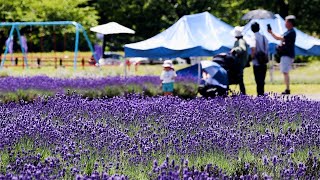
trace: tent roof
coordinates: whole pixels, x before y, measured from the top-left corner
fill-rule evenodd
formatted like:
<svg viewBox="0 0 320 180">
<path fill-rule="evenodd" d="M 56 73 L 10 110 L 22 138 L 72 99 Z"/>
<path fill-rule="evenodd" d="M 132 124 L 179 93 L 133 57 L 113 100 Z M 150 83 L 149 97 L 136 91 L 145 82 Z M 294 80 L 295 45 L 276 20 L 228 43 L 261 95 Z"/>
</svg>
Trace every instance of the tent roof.
<svg viewBox="0 0 320 180">
<path fill-rule="evenodd" d="M 287 30 L 285 26 L 285 22 L 283 18 L 278 14 L 275 14 L 276 18 L 274 19 L 256 19 L 252 20 L 247 24 L 245 26 L 243 32 L 244 36 L 246 40 L 249 44 L 252 43 L 253 32 L 251 30 L 251 24 L 254 22 L 258 22 L 260 26 L 260 33 L 261 33 L 267 37 L 269 44 L 270 52 L 274 53 L 275 51 L 275 46 L 281 43 L 280 42 L 280 41 L 274 39 L 267 31 L 267 24 L 270 24 L 273 32 L 280 35 L 284 34 Z M 296 34 L 296 43 L 295 41 L 296 48 L 295 50 L 297 55 L 320 55 L 320 39 L 310 36 L 295 28 Z"/>
<path fill-rule="evenodd" d="M 123 33 L 134 34 L 135 32 L 135 31 L 126 27 L 115 22 L 109 22 L 109 23 L 101 25 L 100 25 L 90 28 L 91 31 L 103 34 L 105 35 L 110 34 L 118 34 Z"/>
<path fill-rule="evenodd" d="M 234 38 L 230 32 L 232 31 L 233 27 L 220 20 L 208 12 L 204 12 L 198 14 L 190 15 L 186 15 L 179 19 L 177 22 L 167 29 L 159 34 L 149 39 L 139 42 L 125 45 L 125 53 L 127 57 L 163 57 L 168 58 L 198 56 L 211 56 L 221 52 L 228 51 L 233 46 Z"/>
</svg>

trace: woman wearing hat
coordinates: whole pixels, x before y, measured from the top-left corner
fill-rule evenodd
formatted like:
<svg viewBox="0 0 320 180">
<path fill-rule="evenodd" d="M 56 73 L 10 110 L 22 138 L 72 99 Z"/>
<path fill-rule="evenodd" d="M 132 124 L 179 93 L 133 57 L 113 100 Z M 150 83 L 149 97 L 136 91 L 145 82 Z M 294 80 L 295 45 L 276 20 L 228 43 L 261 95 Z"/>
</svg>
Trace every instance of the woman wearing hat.
<svg viewBox="0 0 320 180">
<path fill-rule="evenodd" d="M 174 80 L 176 76 L 177 76 L 175 71 L 173 67 L 172 61 L 168 60 L 165 60 L 163 64 L 163 70 L 160 76 L 160 78 L 162 81 L 162 90 L 165 96 L 169 95 L 173 95 L 174 84 Z"/>
<path fill-rule="evenodd" d="M 246 92 L 245 86 L 243 80 L 243 71 L 246 65 L 248 60 L 247 45 L 246 41 L 243 38 L 242 32 L 243 28 L 243 27 L 236 26 L 233 31 L 236 39 L 234 46 L 231 51 L 232 55 L 236 57 L 239 62 L 240 66 L 240 71 L 238 75 L 238 81 L 241 93 L 245 96 Z"/>
</svg>

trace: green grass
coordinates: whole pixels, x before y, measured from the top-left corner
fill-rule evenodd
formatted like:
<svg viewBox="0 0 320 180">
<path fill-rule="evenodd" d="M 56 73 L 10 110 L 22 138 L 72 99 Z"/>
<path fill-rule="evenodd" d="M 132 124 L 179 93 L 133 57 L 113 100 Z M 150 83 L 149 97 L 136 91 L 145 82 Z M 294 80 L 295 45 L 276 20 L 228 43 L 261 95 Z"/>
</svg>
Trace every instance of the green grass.
<svg viewBox="0 0 320 180">
<path fill-rule="evenodd" d="M 291 94 L 296 95 L 307 95 L 311 94 L 320 96 L 320 61 L 314 61 L 306 66 L 294 68 L 290 73 L 290 84 Z M 280 93 L 284 91 L 286 87 L 285 87 L 283 78 L 283 74 L 279 71 L 278 67 L 275 67 L 273 73 L 273 79 L 271 82 L 270 73 L 270 69 L 268 69 L 265 81 L 266 85 L 265 86 L 265 92 L 271 92 Z M 253 73 L 253 69 L 254 68 L 250 67 L 245 69 L 244 74 L 244 80 L 247 92 L 247 94 L 252 95 L 256 95 L 256 86 Z M 239 85 L 231 85 L 231 89 L 239 92 Z"/>
<path fill-rule="evenodd" d="M 21 100 L 27 101 L 31 101 L 35 99 L 40 96 L 44 97 L 53 96 L 55 93 L 51 91 L 45 90 L 36 90 L 34 89 L 22 90 L 21 89 L 14 92 L 0 92 L 0 102 L 9 102 L 13 101 L 14 102 L 18 102 Z"/>
<path fill-rule="evenodd" d="M 295 68 L 290 71 L 290 78 L 291 84 L 320 84 L 320 61 L 315 61 L 310 63 L 306 66 L 298 67 Z M 271 83 L 270 72 L 270 67 L 269 65 L 268 70 L 266 76 L 266 84 L 283 84 L 283 74 L 279 71 L 279 67 L 277 66 L 274 67 L 273 80 Z M 245 68 L 244 75 L 244 79 L 246 84 L 255 84 L 255 82 L 253 74 L 253 69 L 254 68 L 250 67 L 249 68 Z"/>
<path fill-rule="evenodd" d="M 71 62 L 71 66 L 55 68 L 53 65 L 48 67 L 40 67 L 42 68 L 31 67 L 23 69 L 22 67 L 11 67 L 0 69 L 0 77 L 7 76 L 29 76 L 44 75 L 52 77 L 68 78 L 81 77 L 95 77 L 118 76 L 124 76 L 125 72 L 125 68 L 123 65 L 117 66 L 109 66 L 97 67 L 91 66 L 81 67 L 81 63 L 80 61 L 81 57 L 90 57 L 90 52 L 79 52 L 78 66 L 76 70 L 73 69 L 73 65 Z M 290 73 L 291 88 L 291 93 L 295 95 L 312 95 L 320 98 L 320 61 L 313 61 L 306 66 L 294 68 Z M 273 80 L 270 79 L 270 68 L 267 72 L 265 90 L 267 92 L 274 92 L 279 93 L 284 91 L 285 87 L 283 80 L 283 76 L 276 65 L 273 72 Z M 136 72 L 133 65 L 128 69 L 126 71 L 128 76 L 132 76 L 136 75 L 140 76 L 145 75 L 150 75 L 159 76 L 162 70 L 162 65 L 139 65 Z M 253 67 L 245 68 L 244 75 L 244 80 L 248 95 L 256 95 L 256 87 L 253 72 Z M 72 59 L 73 55 L 73 52 L 65 52 L 63 53 L 56 53 L 56 57 L 68 57 Z M 55 54 L 54 53 L 34 53 L 29 55 L 32 57 L 41 56 L 39 57 L 52 56 Z M 175 69 L 177 70 L 190 66 L 188 65 L 175 65 Z M 231 85 L 231 89 L 239 92 L 239 86 Z M 6 64 L 10 64 L 10 62 L 6 62 Z"/>
<path fill-rule="evenodd" d="M 69 78 L 82 77 L 101 77 L 123 75 L 122 71 L 124 67 L 113 66 L 115 67 L 103 67 L 99 68 L 93 67 L 87 67 L 84 69 L 78 69 L 75 71 L 71 68 L 62 68 L 54 69 L 53 67 L 49 67 L 38 69 L 30 69 L 12 68 L 4 69 L 0 72 L 0 76 L 26 76 L 45 75 L 53 77 Z M 313 97 L 318 98 L 320 97 L 320 73 L 317 73 L 316 68 L 320 67 L 320 63 L 316 62 L 311 64 L 310 67 L 303 67 L 296 69 L 292 71 L 291 76 L 292 83 L 290 87 L 292 95 L 304 95 Z M 274 82 L 270 82 L 269 74 L 266 78 L 265 92 L 274 92 L 279 93 L 285 90 L 285 86 L 283 83 L 283 78 L 280 72 L 276 71 L 274 77 Z M 136 73 L 131 73 L 131 75 L 159 75 L 162 69 L 160 65 L 141 65 Z M 256 87 L 253 75 L 252 68 L 247 68 L 244 75 L 245 77 L 245 84 L 248 95 L 256 95 Z M 239 92 L 239 85 L 231 85 L 230 88 L 234 91 Z M 187 65 L 177 65 L 175 69 L 181 69 Z M 299 74 L 302 74 L 305 73 L 305 75 L 299 77 Z M 8 96 L 16 96 L 14 93 Z M 297 80 L 293 78 L 298 77 Z M 96 91 L 91 93 L 97 93 Z M 306 80 L 301 80 L 304 78 Z M 145 72 L 149 72 L 148 74 Z M 303 82 L 305 83 L 298 83 Z"/>
</svg>

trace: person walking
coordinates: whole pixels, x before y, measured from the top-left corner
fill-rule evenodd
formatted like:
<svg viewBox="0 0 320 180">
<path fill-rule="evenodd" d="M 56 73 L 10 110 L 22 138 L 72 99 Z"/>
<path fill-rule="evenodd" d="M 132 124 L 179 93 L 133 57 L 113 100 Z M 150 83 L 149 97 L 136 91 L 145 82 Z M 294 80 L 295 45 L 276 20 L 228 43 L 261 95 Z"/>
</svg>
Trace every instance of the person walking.
<svg viewBox="0 0 320 180">
<path fill-rule="evenodd" d="M 234 46 L 231 51 L 231 54 L 236 57 L 237 60 L 240 66 L 239 68 L 240 68 L 239 74 L 237 76 L 241 94 L 246 95 L 246 91 L 243 79 L 243 72 L 248 60 L 247 45 L 246 41 L 243 38 L 242 32 L 243 28 L 239 26 L 236 26 L 234 29 L 234 35 L 236 39 Z"/>
<path fill-rule="evenodd" d="M 265 36 L 260 33 L 259 34 L 260 28 L 259 23 L 255 22 L 251 25 L 251 30 L 253 31 L 254 35 L 253 41 L 250 45 L 251 49 L 251 55 L 255 80 L 257 87 L 257 95 L 260 96 L 264 95 L 264 90 L 265 80 L 267 68 L 267 64 L 264 62 L 259 61 L 258 58 L 257 54 L 259 54 L 264 53 L 262 54 L 268 55 L 268 41 Z"/>
<path fill-rule="evenodd" d="M 281 93 L 284 94 L 290 94 L 290 84 L 289 71 L 291 70 L 295 55 L 295 47 L 296 33 L 294 29 L 295 23 L 295 19 L 296 19 L 294 15 L 290 15 L 285 18 L 285 26 L 287 30 L 282 36 L 274 33 L 273 32 L 271 28 L 267 31 L 277 40 L 281 40 L 281 44 L 278 46 L 280 53 L 281 51 L 280 57 L 281 55 L 280 62 L 280 71 L 283 73 L 284 77 L 284 82 L 286 86 L 286 88 L 284 92 Z"/>
</svg>

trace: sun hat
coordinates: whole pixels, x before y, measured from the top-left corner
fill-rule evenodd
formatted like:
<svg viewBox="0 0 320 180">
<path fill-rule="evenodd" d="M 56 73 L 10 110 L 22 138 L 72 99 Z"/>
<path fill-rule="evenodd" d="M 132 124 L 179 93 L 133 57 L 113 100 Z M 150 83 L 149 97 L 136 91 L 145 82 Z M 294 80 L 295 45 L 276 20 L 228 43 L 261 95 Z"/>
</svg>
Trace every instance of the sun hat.
<svg viewBox="0 0 320 180">
<path fill-rule="evenodd" d="M 173 64 L 171 60 L 165 60 L 162 66 L 164 67 L 168 67 L 173 68 Z"/>
<path fill-rule="evenodd" d="M 233 29 L 233 33 L 235 37 L 239 37 L 243 36 L 242 31 L 243 31 L 243 27 L 237 26 Z"/>
</svg>

